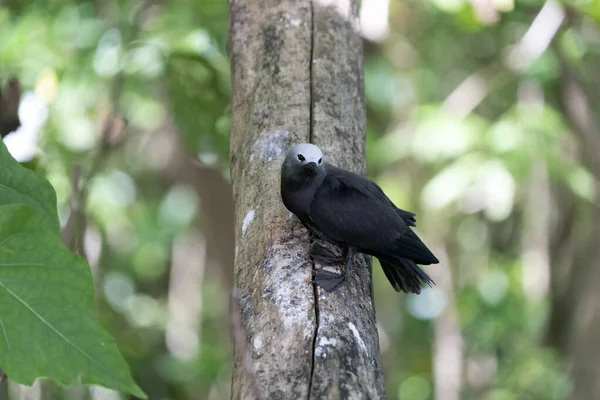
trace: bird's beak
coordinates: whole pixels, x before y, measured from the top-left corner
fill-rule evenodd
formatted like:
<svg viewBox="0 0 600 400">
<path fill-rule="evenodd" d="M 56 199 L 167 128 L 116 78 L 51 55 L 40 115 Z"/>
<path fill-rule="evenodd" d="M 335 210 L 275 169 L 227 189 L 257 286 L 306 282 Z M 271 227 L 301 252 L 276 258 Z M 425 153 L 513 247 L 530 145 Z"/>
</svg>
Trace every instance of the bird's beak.
<svg viewBox="0 0 600 400">
<path fill-rule="evenodd" d="M 308 172 L 313 176 L 317 175 L 318 169 L 318 167 L 316 163 L 314 162 L 310 162 L 304 165 L 304 169 Z"/>
</svg>

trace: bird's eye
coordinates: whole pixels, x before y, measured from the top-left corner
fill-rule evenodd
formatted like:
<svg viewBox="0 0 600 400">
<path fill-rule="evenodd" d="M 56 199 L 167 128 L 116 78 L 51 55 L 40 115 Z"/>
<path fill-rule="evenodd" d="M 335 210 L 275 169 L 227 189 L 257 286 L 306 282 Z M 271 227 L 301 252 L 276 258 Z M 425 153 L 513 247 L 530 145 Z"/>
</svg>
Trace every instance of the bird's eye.
<svg viewBox="0 0 600 400">
<path fill-rule="evenodd" d="M 298 154 L 297 157 L 299 161 L 305 161 L 305 158 L 302 154 Z"/>
<path fill-rule="evenodd" d="M 321 157 L 318 161 L 318 164 L 321 164 L 322 163 L 322 159 Z"/>
</svg>

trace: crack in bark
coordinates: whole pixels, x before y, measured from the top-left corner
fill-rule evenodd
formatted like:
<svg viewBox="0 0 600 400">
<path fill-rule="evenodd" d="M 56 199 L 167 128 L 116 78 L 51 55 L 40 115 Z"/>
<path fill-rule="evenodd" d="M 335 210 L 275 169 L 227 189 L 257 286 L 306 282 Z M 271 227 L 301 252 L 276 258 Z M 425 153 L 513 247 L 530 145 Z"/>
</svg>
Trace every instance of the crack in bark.
<svg viewBox="0 0 600 400">
<path fill-rule="evenodd" d="M 312 0 L 310 2 L 311 29 L 309 68 L 309 81 L 310 87 L 309 92 L 310 99 L 309 120 L 309 143 L 313 143 L 313 132 L 315 124 L 313 110 L 314 112 L 314 99 L 313 72 L 315 36 L 314 15 L 314 6 Z M 320 314 L 317 284 L 312 283 L 313 287 L 315 318 L 315 327 L 312 340 L 312 349 L 311 366 L 308 386 L 307 399 L 310 399 L 314 377 L 316 356 L 317 339 L 318 335 Z M 316 277 L 316 263 L 311 259 L 312 276 L 313 282 Z"/>
<path fill-rule="evenodd" d="M 315 327 L 312 340 L 312 350 L 311 367 L 308 388 L 307 398 L 310 399 L 315 370 L 316 354 L 317 341 L 319 326 L 319 321 L 320 315 L 319 304 L 318 291 L 316 283 L 312 283 L 313 287 L 314 302 L 315 316 Z M 316 266 L 314 260 L 311 260 L 312 274 L 313 282 L 316 276 Z"/>
<path fill-rule="evenodd" d="M 315 37 L 314 14 L 314 6 L 312 0 L 310 2 L 311 31 L 310 44 L 309 74 L 309 82 L 310 86 L 309 91 L 309 105 L 310 103 L 309 116 L 310 119 L 309 124 L 309 143 L 313 143 L 313 132 L 315 123 L 313 114 L 314 108 L 314 98 L 313 75 L 314 52 L 315 42 Z"/>
</svg>

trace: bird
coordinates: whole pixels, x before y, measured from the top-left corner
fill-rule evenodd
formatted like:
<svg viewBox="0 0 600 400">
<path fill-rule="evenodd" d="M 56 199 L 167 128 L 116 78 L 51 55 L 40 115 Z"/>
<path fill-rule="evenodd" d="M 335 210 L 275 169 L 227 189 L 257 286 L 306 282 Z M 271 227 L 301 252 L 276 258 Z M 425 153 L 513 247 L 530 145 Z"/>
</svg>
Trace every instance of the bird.
<svg viewBox="0 0 600 400">
<path fill-rule="evenodd" d="M 325 162 L 321 149 L 312 143 L 299 143 L 290 148 L 285 157 L 281 166 L 280 194 L 285 208 L 297 217 L 305 228 L 314 236 L 332 244 L 342 247 L 344 254 L 340 256 L 315 241 L 309 249 L 309 256 L 325 265 L 344 264 L 342 275 L 321 269 L 316 270 L 313 282 L 331 293 L 341 286 L 351 272 L 353 256 L 358 252 L 373 256 L 378 259 L 387 278 L 396 291 L 419 294 L 425 285 L 431 286 L 434 282 L 417 264 L 428 265 L 440 262 L 411 228 L 416 226 L 415 213 L 397 208 L 374 181 Z"/>
</svg>

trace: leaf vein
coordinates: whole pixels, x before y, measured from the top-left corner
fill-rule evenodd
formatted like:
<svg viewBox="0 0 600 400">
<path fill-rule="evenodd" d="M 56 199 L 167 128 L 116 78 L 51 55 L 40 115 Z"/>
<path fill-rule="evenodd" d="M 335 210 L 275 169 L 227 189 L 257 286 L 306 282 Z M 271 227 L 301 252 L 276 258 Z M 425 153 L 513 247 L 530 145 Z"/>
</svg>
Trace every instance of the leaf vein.
<svg viewBox="0 0 600 400">
<path fill-rule="evenodd" d="M 106 368 L 92 357 L 86 352 L 74 343 L 69 340 L 64 334 L 57 329 L 48 321 L 41 315 L 32 308 L 19 296 L 7 287 L 6 287 L 2 281 L 0 281 L 0 285 L 11 295 L 26 308 L 32 313 L 49 328 L 53 331 L 67 343 L 79 352 L 86 358 L 101 369 L 105 373 L 110 376 L 112 375 Z"/>
<path fill-rule="evenodd" d="M 5 339 L 9 352 L 12 351 L 10 343 L 8 339 L 8 336 L 6 332 L 4 324 L 2 318 L 0 318 L 0 326 L 2 329 L 3 335 Z"/>
<path fill-rule="evenodd" d="M 66 269 L 70 267 L 67 265 L 53 265 L 45 263 L 29 263 L 25 262 L 13 263 L 1 263 L 0 261 L 0 267 L 11 267 L 18 266 L 16 267 L 24 266 L 22 267 L 33 266 L 49 267 L 56 268 L 64 268 Z"/>
</svg>

